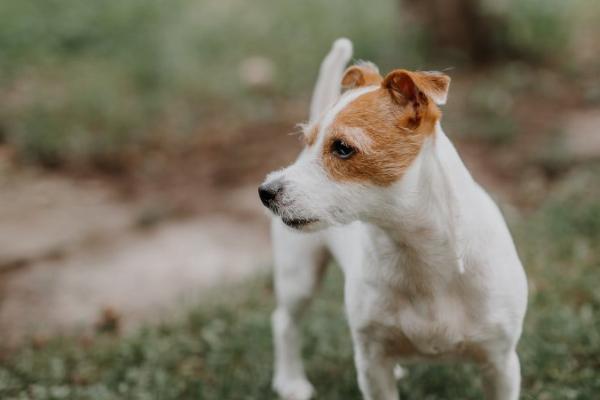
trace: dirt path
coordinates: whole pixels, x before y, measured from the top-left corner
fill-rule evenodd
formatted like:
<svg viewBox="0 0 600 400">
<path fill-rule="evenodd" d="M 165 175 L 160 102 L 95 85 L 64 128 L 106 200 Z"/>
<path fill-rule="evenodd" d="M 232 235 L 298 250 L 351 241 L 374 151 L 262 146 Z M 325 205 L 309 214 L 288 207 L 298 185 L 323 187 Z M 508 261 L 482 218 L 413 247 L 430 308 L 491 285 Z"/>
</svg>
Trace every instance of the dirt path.
<svg viewBox="0 0 600 400">
<path fill-rule="evenodd" d="M 240 280 L 270 266 L 269 222 L 257 197 L 256 187 L 266 172 L 291 162 L 300 146 L 298 138 L 285 134 L 293 130 L 293 123 L 276 121 L 267 124 L 253 125 L 235 132 L 213 135 L 207 142 L 201 134 L 198 142 L 171 153 L 167 150 L 136 170 L 131 175 L 115 178 L 71 173 L 51 174 L 30 168 L 14 168 L 0 146 L 0 345 L 13 345 L 28 337 L 42 337 L 59 333 L 87 333 L 112 320 L 119 320 L 119 327 L 126 331 L 142 322 L 164 318 L 181 308 L 182 303 L 198 301 L 203 292 L 222 283 Z M 149 168 L 154 171 L 149 174 L 138 173 Z M 295 116 L 287 119 L 296 121 L 301 117 Z M 272 152 L 277 147 L 288 150 Z"/>
<path fill-rule="evenodd" d="M 106 323 L 106 319 L 118 318 L 120 327 L 126 331 L 143 321 L 151 321 L 173 314 L 185 302 L 198 300 L 203 292 L 224 282 L 234 282 L 267 267 L 269 263 L 268 221 L 256 197 L 256 186 L 250 185 L 219 191 L 219 210 L 208 213 L 198 212 L 185 218 L 168 218 L 153 224 L 148 222 L 154 206 L 155 198 L 123 198 L 118 190 L 99 179 L 77 179 L 30 170 L 8 171 L 5 164 L 0 177 L 0 326 L 0 344 L 11 346 L 28 336 L 39 337 L 60 333 L 89 332 Z"/>
<path fill-rule="evenodd" d="M 3 339 L 14 344 L 25 331 L 39 336 L 77 331 L 86 332 L 109 322 L 106 318 L 118 318 L 122 329 L 128 330 L 139 322 L 156 320 L 176 312 L 183 303 L 198 301 L 203 291 L 225 282 L 234 282 L 267 267 L 269 256 L 267 234 L 264 223 L 240 224 L 223 214 L 209 217 L 199 217 L 180 223 L 166 224 L 159 229 L 137 235 L 124 234 L 111 246 L 81 253 L 64 260 L 44 261 L 14 273 L 4 285 L 4 299 L 0 313 Z"/>
</svg>

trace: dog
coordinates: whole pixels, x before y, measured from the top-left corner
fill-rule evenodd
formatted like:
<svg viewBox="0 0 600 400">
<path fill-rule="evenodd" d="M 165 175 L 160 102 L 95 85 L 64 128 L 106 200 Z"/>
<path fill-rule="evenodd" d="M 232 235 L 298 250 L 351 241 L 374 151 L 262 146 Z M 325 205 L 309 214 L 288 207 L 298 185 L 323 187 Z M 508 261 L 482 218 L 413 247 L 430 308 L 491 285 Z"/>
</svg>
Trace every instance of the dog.
<svg viewBox="0 0 600 400">
<path fill-rule="evenodd" d="M 338 38 L 322 63 L 311 103 L 309 122 L 302 126 L 305 147 L 292 166 L 270 173 L 258 190 L 261 201 L 273 213 L 272 228 L 277 306 L 272 316 L 275 355 L 274 390 L 285 400 L 305 400 L 314 396 L 314 389 L 306 377 L 302 361 L 298 322 L 316 289 L 331 256 L 344 272 L 344 302 L 352 338 L 358 382 L 364 400 L 399 400 L 394 372 L 396 365 L 418 361 L 471 361 L 480 365 L 487 399 L 516 400 L 520 391 L 520 366 L 516 348 L 522 329 L 527 300 L 527 280 L 510 233 L 496 204 L 471 176 L 440 125 L 440 106 L 446 103 L 450 79 L 445 73 L 393 70 L 383 78 L 373 63 L 360 62 L 343 71 L 352 55 L 352 42 Z"/>
</svg>

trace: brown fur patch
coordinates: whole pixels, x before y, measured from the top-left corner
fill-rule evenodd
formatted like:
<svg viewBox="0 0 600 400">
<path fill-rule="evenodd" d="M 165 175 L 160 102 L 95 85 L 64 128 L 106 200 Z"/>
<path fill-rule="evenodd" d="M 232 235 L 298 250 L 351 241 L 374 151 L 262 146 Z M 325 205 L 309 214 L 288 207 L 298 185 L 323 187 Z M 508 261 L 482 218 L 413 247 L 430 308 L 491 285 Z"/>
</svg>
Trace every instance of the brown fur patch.
<svg viewBox="0 0 600 400">
<path fill-rule="evenodd" d="M 431 83 L 414 82 L 411 75 L 400 69 L 387 75 L 380 89 L 362 95 L 347 105 L 336 117 L 327 133 L 323 149 L 323 160 L 326 170 L 332 178 L 341 181 L 368 181 L 381 186 L 388 186 L 400 178 L 418 154 L 426 137 L 434 132 L 435 124 L 441 116 L 440 110 L 417 85 L 421 84 L 428 90 L 427 85 L 435 85 Z M 352 137 L 343 133 L 348 128 L 360 128 L 369 138 L 370 145 L 368 151 L 357 151 L 350 159 L 343 160 L 335 156 L 331 150 L 334 141 L 340 140 L 355 147 Z"/>
<path fill-rule="evenodd" d="M 342 79 L 342 89 L 346 90 L 360 87 L 380 84 L 383 78 L 378 72 L 375 67 L 372 67 L 368 65 L 355 65 L 348 68 L 345 72 Z"/>
<path fill-rule="evenodd" d="M 383 86 L 392 90 L 392 92 L 399 92 L 406 98 L 413 98 L 421 93 L 430 98 L 437 104 L 444 104 L 449 87 L 450 82 L 450 78 L 446 75 L 440 72 L 426 72 L 420 71 L 414 72 L 401 69 L 397 69 L 389 73 L 383 82 Z"/>
</svg>

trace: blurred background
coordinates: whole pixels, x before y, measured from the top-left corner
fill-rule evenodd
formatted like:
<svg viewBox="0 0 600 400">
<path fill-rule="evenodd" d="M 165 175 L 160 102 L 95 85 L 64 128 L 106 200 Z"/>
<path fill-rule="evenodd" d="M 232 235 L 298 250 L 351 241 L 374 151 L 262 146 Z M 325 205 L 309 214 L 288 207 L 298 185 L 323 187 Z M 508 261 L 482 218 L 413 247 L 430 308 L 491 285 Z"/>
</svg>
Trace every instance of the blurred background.
<svg viewBox="0 0 600 400">
<path fill-rule="evenodd" d="M 530 281 L 530 306 L 521 348 L 526 399 L 593 399 L 600 390 L 600 91 L 600 3 L 593 0 L 334 0 L 274 1 L 262 0 L 126 0 L 120 1 L 24 0 L 0 2 L 0 397 L 10 399 L 159 399 L 270 399 L 271 353 L 269 315 L 273 306 L 268 224 L 255 190 L 267 172 L 290 163 L 301 148 L 294 125 L 307 119 L 308 103 L 320 62 L 336 37 L 345 36 L 354 42 L 355 58 L 374 61 L 384 73 L 394 68 L 443 70 L 453 78 L 442 125 L 474 175 L 499 201 L 512 229 Z M 322 399 L 358 398 L 349 340 L 342 310 L 340 276 L 333 268 L 305 325 L 308 373 Z M 401 393 L 408 399 L 481 398 L 480 386 L 474 368 L 415 367 L 399 385 Z"/>
</svg>

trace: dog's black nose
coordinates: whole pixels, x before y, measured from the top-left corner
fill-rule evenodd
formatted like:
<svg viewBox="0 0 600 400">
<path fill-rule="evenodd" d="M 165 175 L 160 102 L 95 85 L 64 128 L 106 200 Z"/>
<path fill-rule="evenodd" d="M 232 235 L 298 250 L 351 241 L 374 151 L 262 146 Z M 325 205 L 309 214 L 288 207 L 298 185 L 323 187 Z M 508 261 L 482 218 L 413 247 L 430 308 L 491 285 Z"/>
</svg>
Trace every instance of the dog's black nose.
<svg viewBox="0 0 600 400">
<path fill-rule="evenodd" d="M 268 184 L 264 184 L 259 186 L 258 190 L 259 196 L 263 204 L 267 207 L 271 206 L 270 205 L 281 191 L 283 187 L 282 182 L 277 180 Z"/>
</svg>

